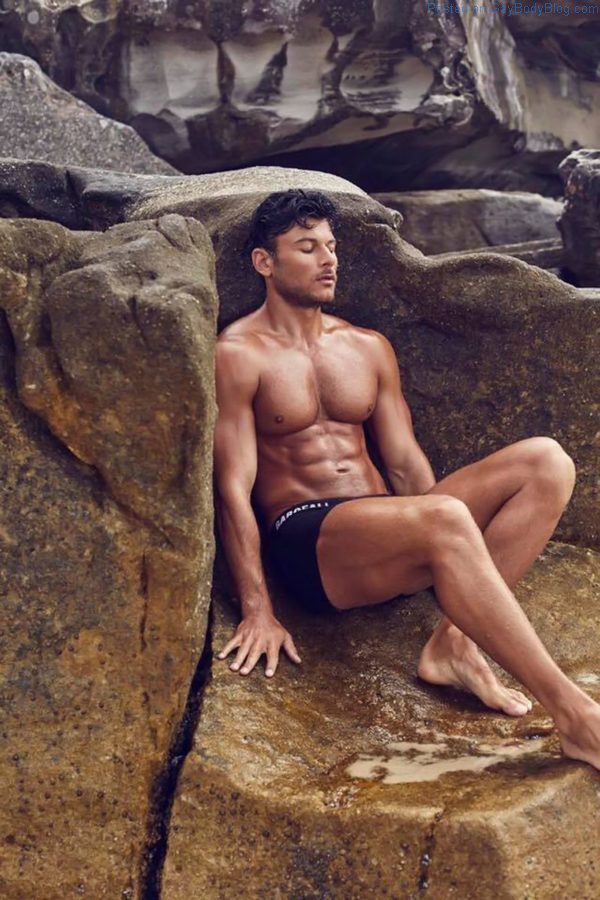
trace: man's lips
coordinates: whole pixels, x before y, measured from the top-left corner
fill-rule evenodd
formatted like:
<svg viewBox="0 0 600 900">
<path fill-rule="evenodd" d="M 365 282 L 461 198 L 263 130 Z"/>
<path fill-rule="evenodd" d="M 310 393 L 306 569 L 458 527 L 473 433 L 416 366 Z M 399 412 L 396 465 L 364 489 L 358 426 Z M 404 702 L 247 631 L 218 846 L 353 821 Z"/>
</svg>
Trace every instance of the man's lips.
<svg viewBox="0 0 600 900">
<path fill-rule="evenodd" d="M 321 276 L 316 280 L 320 281 L 327 282 L 332 282 L 332 283 L 336 281 L 336 277 L 333 273 L 328 275 Z"/>
</svg>

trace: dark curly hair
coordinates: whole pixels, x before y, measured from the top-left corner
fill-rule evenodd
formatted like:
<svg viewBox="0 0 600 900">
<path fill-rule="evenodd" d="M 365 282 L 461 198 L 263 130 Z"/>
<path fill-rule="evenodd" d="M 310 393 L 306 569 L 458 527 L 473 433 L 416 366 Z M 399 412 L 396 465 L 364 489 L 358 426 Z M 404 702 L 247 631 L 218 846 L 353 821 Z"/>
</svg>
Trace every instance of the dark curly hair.
<svg viewBox="0 0 600 900">
<path fill-rule="evenodd" d="M 297 224 L 307 228 L 307 219 L 314 218 L 319 220 L 327 219 L 333 231 L 337 223 L 337 209 L 333 202 L 322 192 L 313 190 L 289 189 L 289 190 L 272 193 L 257 207 L 251 220 L 249 234 L 244 246 L 244 254 L 249 255 L 255 247 L 265 248 L 271 253 L 275 252 L 275 238 Z"/>
</svg>

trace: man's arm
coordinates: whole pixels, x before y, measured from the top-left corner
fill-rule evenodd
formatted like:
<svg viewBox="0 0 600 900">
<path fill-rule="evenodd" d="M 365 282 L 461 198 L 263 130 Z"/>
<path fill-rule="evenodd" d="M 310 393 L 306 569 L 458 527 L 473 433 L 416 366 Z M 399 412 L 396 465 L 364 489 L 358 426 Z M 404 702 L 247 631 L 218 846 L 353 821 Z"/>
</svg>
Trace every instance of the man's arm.
<svg viewBox="0 0 600 900">
<path fill-rule="evenodd" d="M 266 585 L 260 552 L 260 533 L 250 499 L 257 472 L 257 445 L 253 401 L 258 385 L 259 376 L 248 358 L 248 348 L 234 341 L 217 341 L 216 362 L 217 403 L 219 411 L 215 432 L 214 449 L 215 479 L 217 491 L 217 519 L 226 556 L 232 572 L 241 604 L 242 620 L 234 636 L 218 655 L 222 659 L 235 648 L 239 648 L 232 668 L 246 674 L 252 670 L 263 653 L 267 654 L 267 676 L 275 673 L 282 644 L 294 662 L 301 662 L 291 637 L 274 616 Z"/>
<path fill-rule="evenodd" d="M 375 408 L 366 425 L 377 446 L 395 495 L 412 496 L 427 493 L 435 485 L 435 477 L 430 464 L 417 442 L 413 430 L 411 414 L 401 389 L 400 375 L 395 354 L 390 342 L 381 334 L 372 332 L 376 339 L 375 355 L 378 378 L 378 388 Z"/>
</svg>

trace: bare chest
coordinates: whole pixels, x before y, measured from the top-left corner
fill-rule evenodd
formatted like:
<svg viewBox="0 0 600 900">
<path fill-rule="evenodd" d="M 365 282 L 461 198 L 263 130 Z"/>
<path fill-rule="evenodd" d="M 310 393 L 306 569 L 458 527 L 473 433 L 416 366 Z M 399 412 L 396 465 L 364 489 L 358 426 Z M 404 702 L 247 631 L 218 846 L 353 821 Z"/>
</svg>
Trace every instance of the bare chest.
<svg viewBox="0 0 600 900">
<path fill-rule="evenodd" d="M 283 435 L 304 430 L 322 419 L 359 425 L 371 415 L 376 401 L 377 381 L 375 373 L 370 369 L 366 356 L 358 350 L 347 348 L 335 355 L 309 355 L 294 350 L 274 353 L 261 375 L 259 388 L 254 405 L 257 428 L 260 433 L 272 435 Z"/>
</svg>

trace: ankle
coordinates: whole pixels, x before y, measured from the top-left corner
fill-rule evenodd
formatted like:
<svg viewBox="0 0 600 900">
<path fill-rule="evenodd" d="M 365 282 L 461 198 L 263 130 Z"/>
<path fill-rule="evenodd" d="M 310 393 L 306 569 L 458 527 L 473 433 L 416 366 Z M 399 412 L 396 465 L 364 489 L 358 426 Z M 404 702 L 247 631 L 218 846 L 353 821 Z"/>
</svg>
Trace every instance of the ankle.
<svg viewBox="0 0 600 900">
<path fill-rule="evenodd" d="M 583 692 L 577 689 L 577 694 L 569 699 L 562 699 L 557 702 L 551 712 L 558 731 L 567 736 L 577 735 L 583 724 L 594 710 L 598 710 L 598 705 L 587 695 Z"/>
</svg>

